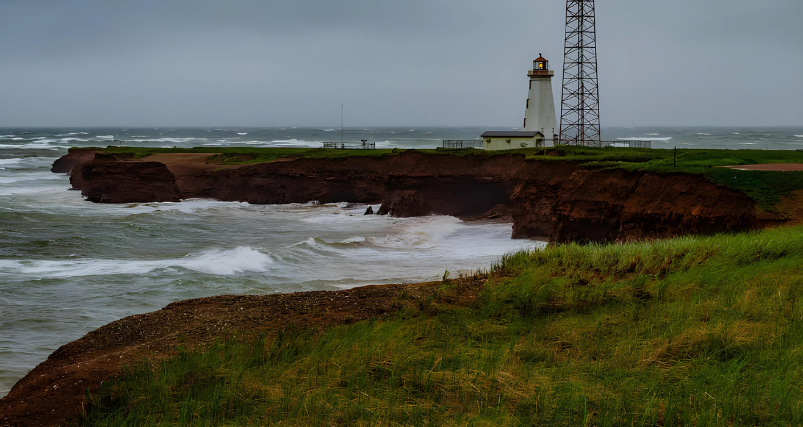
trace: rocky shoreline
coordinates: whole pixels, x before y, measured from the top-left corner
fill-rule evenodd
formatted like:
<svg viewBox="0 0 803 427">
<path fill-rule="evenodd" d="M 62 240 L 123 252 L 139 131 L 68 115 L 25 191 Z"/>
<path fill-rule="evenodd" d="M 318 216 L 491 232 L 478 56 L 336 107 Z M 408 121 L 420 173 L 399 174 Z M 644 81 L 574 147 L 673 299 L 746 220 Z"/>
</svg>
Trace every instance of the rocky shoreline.
<svg viewBox="0 0 803 427">
<path fill-rule="evenodd" d="M 377 318 L 393 313 L 407 304 L 419 305 L 439 289 L 441 282 L 368 286 L 339 291 L 321 291 L 252 296 L 225 295 L 175 302 L 158 311 L 128 317 L 111 323 L 89 333 L 82 338 L 60 347 L 16 384 L 7 396 L 0 400 L 0 427 L 61 426 L 86 412 L 86 391 L 96 392 L 103 381 L 119 374 L 123 367 L 141 363 L 144 358 L 156 359 L 173 353 L 178 344 L 190 349 L 198 345 L 207 345 L 217 338 L 243 334 L 272 336 L 285 328 L 323 328 Z M 465 306 L 473 300 L 486 281 L 482 278 L 472 277 L 455 281 L 448 303 Z"/>
</svg>

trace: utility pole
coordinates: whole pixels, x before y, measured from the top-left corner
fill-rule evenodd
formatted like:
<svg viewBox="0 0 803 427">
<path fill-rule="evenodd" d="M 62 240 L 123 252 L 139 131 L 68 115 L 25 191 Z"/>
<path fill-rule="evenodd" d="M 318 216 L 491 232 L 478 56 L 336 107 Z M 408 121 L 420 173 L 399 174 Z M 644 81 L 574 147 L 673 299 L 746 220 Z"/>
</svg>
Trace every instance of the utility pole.
<svg viewBox="0 0 803 427">
<path fill-rule="evenodd" d="M 675 146 L 674 149 L 673 163 L 673 167 L 676 168 L 677 149 L 677 146 Z"/>
</svg>

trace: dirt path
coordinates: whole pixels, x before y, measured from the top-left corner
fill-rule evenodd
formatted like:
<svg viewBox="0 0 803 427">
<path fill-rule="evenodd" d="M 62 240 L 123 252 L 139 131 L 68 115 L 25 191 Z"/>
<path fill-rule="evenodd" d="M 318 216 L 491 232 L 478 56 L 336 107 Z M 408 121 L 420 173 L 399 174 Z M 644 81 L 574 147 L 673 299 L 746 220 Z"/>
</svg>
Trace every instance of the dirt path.
<svg viewBox="0 0 803 427">
<path fill-rule="evenodd" d="M 803 171 L 803 163 L 772 163 L 770 164 L 761 164 L 745 165 L 725 166 L 725 167 L 738 170 L 768 171 Z"/>
<path fill-rule="evenodd" d="M 234 333 L 272 334 L 287 327 L 322 328 L 380 317 L 392 313 L 404 306 L 417 308 L 442 285 L 441 281 L 419 284 L 369 286 L 340 291 L 324 291 L 254 296 L 219 296 L 182 301 L 171 304 L 159 311 L 127 317 L 104 326 L 58 349 L 14 386 L 8 395 L 0 400 L 0 427 L 57 426 L 77 417 L 86 409 L 85 390 L 97 391 L 101 382 L 118 374 L 122 366 L 138 364 L 144 357 L 157 358 L 171 354 L 178 344 L 190 348 L 207 345 L 216 338 L 228 336 Z M 480 278 L 465 278 L 454 282 L 449 291 L 437 293 L 443 304 L 461 306 L 470 304 L 486 281 Z"/>
<path fill-rule="evenodd" d="M 213 153 L 158 153 L 135 160 L 142 162 L 159 162 L 165 164 L 170 172 L 176 176 L 193 175 L 200 171 L 205 171 L 217 169 L 235 169 L 240 165 L 222 165 L 217 162 L 210 162 L 209 159 L 216 154 Z"/>
</svg>

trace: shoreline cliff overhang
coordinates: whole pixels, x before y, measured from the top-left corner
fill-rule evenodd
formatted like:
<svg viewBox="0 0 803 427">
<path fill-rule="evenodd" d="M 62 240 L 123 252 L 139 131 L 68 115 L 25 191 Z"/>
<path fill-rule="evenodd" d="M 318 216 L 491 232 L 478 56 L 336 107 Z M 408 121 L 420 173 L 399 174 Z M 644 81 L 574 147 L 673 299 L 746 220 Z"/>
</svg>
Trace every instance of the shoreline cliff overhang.
<svg viewBox="0 0 803 427">
<path fill-rule="evenodd" d="M 210 153 L 160 153 L 136 159 L 129 155 L 73 150 L 54 164 L 53 172 L 70 173 L 72 186 L 92 202 L 117 203 L 176 201 L 189 198 L 207 198 L 263 204 L 322 202 L 381 203 L 379 213 L 405 217 L 441 214 L 467 219 L 507 219 L 513 222 L 512 238 L 540 238 L 555 242 L 596 242 L 664 238 L 687 234 L 704 234 L 755 229 L 763 225 L 755 201 L 742 192 L 713 183 L 704 176 L 682 172 L 660 173 L 638 170 L 588 168 L 575 161 L 537 160 L 516 152 L 494 155 L 456 155 L 448 153 L 424 153 L 413 150 L 387 156 L 322 158 L 290 158 L 252 164 L 228 165 L 210 161 Z"/>
</svg>

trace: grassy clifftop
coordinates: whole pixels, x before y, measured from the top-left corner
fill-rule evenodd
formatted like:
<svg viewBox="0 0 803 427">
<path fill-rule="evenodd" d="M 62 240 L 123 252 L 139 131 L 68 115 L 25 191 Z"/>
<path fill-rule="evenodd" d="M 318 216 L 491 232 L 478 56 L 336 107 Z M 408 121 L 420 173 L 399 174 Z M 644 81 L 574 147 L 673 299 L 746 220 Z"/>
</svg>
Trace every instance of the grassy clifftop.
<svg viewBox="0 0 803 427">
<path fill-rule="evenodd" d="M 105 148 L 76 148 L 72 150 L 97 150 L 112 154 L 122 154 L 137 158 L 159 153 L 209 153 L 211 161 L 226 165 L 252 164 L 292 158 L 310 158 L 379 157 L 392 156 L 411 151 L 427 154 L 444 154 L 460 156 L 495 156 L 513 153 L 523 154 L 529 160 L 547 162 L 573 162 L 583 167 L 595 169 L 624 169 L 634 171 L 647 171 L 663 174 L 678 172 L 704 175 L 714 183 L 741 191 L 755 200 L 761 208 L 775 212 L 775 206 L 781 201 L 781 197 L 803 188 L 803 172 L 749 171 L 736 170 L 722 167 L 735 165 L 769 163 L 803 163 L 803 152 L 784 150 L 717 150 L 695 149 L 673 150 L 617 148 L 610 147 L 600 148 L 562 146 L 548 149 L 525 149 L 506 151 L 489 151 L 473 149 L 440 149 L 418 150 L 389 149 L 367 150 L 337 150 L 314 148 L 203 147 L 185 148 L 109 147 Z"/>
<path fill-rule="evenodd" d="M 198 351 L 177 350 L 172 357 L 129 368 L 120 378 L 106 383 L 92 401 L 85 425 L 512 425 L 791 425 L 803 422 L 803 227 L 708 237 L 687 237 L 663 241 L 614 245 L 562 245 L 504 256 L 487 274 L 488 284 L 470 307 L 448 303 L 459 282 L 445 281 L 438 293 L 423 303 L 405 308 L 387 317 L 323 330 L 289 330 L 274 338 L 256 337 L 229 339 Z"/>
<path fill-rule="evenodd" d="M 221 160 L 226 160 L 233 164 L 246 164 L 271 161 L 282 158 L 331 158 L 354 157 L 379 157 L 397 154 L 407 151 L 436 154 L 487 156 L 504 155 L 512 153 L 522 154 L 531 159 L 542 161 L 568 161 L 577 162 L 590 167 L 612 167 L 661 171 L 689 171 L 721 166 L 766 163 L 803 163 L 803 152 L 787 150 L 741 150 L 685 149 L 678 150 L 675 164 L 675 150 L 625 148 L 609 147 L 602 148 L 567 146 L 543 149 L 532 148 L 502 151 L 490 151 L 475 149 L 430 149 L 416 150 L 394 149 L 358 150 L 339 150 L 315 148 L 259 147 L 218 147 L 162 148 L 114 146 L 103 148 L 74 148 L 70 150 L 83 150 L 102 151 L 107 153 L 130 154 L 137 158 L 159 153 L 201 153 L 222 154 Z"/>
</svg>

